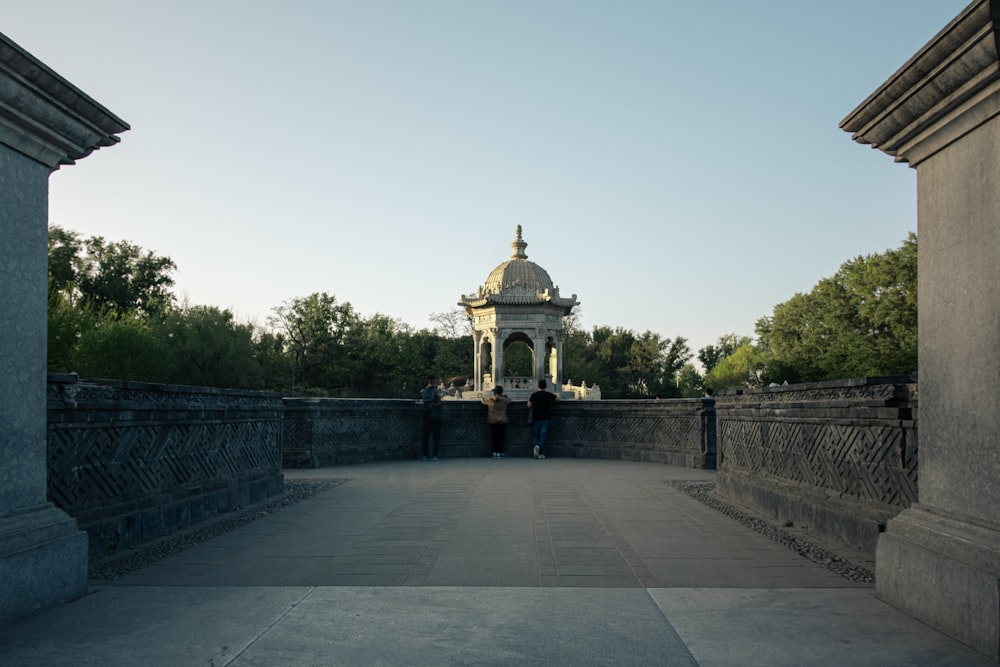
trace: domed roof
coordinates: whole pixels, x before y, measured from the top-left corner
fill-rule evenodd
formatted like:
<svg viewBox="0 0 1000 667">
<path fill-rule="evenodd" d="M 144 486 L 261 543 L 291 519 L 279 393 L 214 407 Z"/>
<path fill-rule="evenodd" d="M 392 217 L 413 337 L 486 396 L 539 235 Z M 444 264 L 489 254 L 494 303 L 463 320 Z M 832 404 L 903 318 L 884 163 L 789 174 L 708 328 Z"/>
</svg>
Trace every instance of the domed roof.
<svg viewBox="0 0 1000 667">
<path fill-rule="evenodd" d="M 524 251 L 528 244 L 523 241 L 521 226 L 517 225 L 514 243 L 510 243 L 514 251 L 510 258 L 492 270 L 485 282 L 478 290 L 476 294 L 464 295 L 459 303 L 468 309 L 495 304 L 551 304 L 565 309 L 567 315 L 577 303 L 575 294 L 570 299 L 560 298 L 558 289 L 547 272 L 539 265 L 528 260 Z"/>
<path fill-rule="evenodd" d="M 521 227 L 517 225 L 515 241 L 511 245 L 514 251 L 509 260 L 496 267 L 488 276 L 482 288 L 484 294 L 500 294 L 513 288 L 518 287 L 538 294 L 554 291 L 554 285 L 548 273 L 540 266 L 528 260 L 524 251 L 527 245 L 523 240 L 521 234 Z"/>
</svg>

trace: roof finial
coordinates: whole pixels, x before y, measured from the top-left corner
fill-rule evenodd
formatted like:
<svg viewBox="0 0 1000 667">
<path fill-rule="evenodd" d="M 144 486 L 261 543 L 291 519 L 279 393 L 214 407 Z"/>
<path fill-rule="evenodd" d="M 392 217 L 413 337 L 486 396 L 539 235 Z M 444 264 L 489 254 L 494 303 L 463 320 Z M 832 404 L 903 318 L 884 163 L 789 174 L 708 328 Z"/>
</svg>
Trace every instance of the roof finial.
<svg viewBox="0 0 1000 667">
<path fill-rule="evenodd" d="M 527 243 L 522 240 L 522 229 L 520 225 L 516 225 L 516 235 L 515 240 L 511 245 L 515 252 L 511 255 L 511 259 L 527 259 L 527 256 L 524 251 L 527 245 Z"/>
</svg>

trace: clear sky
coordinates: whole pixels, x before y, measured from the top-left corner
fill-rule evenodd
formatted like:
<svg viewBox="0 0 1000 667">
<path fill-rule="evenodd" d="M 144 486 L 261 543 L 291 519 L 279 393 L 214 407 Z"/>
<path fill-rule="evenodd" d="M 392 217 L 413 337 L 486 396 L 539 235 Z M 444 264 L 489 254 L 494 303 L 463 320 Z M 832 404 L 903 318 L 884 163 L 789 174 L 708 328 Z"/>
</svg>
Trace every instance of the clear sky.
<svg viewBox="0 0 1000 667">
<path fill-rule="evenodd" d="M 688 0 L 633 1 L 145 0 L 10 0 L 0 10 L 1 31 L 130 125 L 120 144 L 57 171 L 50 180 L 50 222 L 83 234 L 128 241 L 176 261 L 177 295 L 192 304 L 218 306 L 259 324 L 282 302 L 325 290 L 366 316 L 379 312 L 421 328 L 432 328 L 427 315 L 449 310 L 510 255 L 516 225 L 522 225 L 529 258 L 547 270 L 564 295 L 578 294 L 583 326 L 607 325 L 687 338 L 693 352 L 728 332 L 752 336 L 755 321 L 854 257 L 897 247 L 917 225 L 914 170 L 852 140 L 837 124 L 967 5 L 966 0 Z"/>
</svg>

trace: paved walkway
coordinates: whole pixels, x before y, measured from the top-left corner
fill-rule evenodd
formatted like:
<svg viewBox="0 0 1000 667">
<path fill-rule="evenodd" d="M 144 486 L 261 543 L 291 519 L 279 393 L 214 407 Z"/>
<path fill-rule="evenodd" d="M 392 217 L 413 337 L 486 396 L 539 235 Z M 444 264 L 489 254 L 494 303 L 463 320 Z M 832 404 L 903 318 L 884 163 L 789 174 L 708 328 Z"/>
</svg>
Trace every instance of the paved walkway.
<svg viewBox="0 0 1000 667">
<path fill-rule="evenodd" d="M 855 584 L 803 558 L 672 488 L 669 479 L 712 480 L 714 473 L 652 464 L 555 458 L 384 463 L 286 473 L 287 478 L 347 480 L 343 484 L 118 579 L 92 582 L 90 595 L 0 632 L 0 665 L 186 665 L 246 667 L 260 665 L 726 665 L 976 666 L 996 664 L 876 600 L 872 586 Z"/>
</svg>

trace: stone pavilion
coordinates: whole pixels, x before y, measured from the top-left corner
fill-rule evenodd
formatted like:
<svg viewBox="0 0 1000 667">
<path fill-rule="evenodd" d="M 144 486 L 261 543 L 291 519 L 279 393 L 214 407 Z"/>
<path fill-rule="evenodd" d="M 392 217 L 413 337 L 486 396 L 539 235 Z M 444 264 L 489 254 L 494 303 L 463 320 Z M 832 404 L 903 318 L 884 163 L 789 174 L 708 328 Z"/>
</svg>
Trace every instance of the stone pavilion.
<svg viewBox="0 0 1000 667">
<path fill-rule="evenodd" d="M 564 398 L 601 398 L 598 386 L 587 388 L 584 381 L 577 388 L 563 378 L 563 320 L 579 304 L 576 293 L 567 298 L 563 297 L 545 269 L 528 259 L 525 251 L 527 244 L 522 237 L 522 227 L 517 225 L 510 258 L 493 269 L 475 294 L 463 295 L 458 303 L 473 320 L 474 359 L 473 386 L 465 394 L 465 398 L 477 398 L 501 385 L 512 399 L 523 400 L 535 390 L 538 380 L 545 379 L 551 390 L 562 394 Z M 531 352 L 532 364 L 531 374 L 507 374 L 505 357 L 514 345 L 526 345 Z"/>
</svg>

